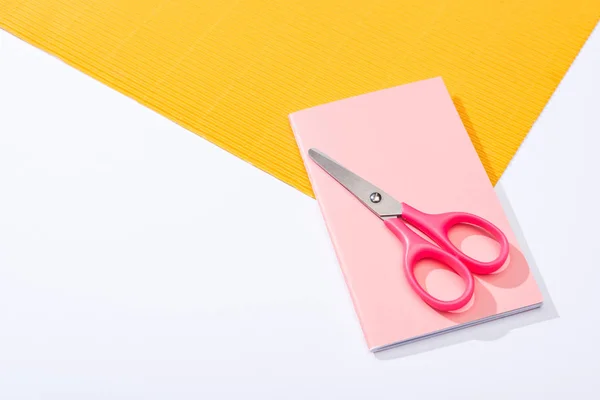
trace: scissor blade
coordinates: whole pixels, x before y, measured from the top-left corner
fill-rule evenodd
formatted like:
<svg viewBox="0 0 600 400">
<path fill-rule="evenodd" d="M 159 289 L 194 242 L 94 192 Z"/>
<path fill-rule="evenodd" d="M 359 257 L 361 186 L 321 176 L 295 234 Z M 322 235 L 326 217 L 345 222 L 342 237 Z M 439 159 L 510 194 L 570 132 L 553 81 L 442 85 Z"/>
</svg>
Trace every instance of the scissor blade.
<svg viewBox="0 0 600 400">
<path fill-rule="evenodd" d="M 402 204 L 374 185 L 344 167 L 317 149 L 311 148 L 308 153 L 312 160 L 343 186 L 363 203 L 368 208 L 382 219 L 398 216 L 402 214 Z"/>
</svg>

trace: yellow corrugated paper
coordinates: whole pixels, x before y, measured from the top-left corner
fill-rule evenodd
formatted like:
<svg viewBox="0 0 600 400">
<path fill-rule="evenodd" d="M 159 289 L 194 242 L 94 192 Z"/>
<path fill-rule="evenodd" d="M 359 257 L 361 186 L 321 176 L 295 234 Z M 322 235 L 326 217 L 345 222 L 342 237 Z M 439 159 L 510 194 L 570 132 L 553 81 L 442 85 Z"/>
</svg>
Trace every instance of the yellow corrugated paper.
<svg viewBox="0 0 600 400">
<path fill-rule="evenodd" d="M 435 76 L 443 76 L 492 182 L 496 182 L 600 17 L 600 0 L 516 0 L 494 1 L 468 0 L 284 0 L 0 0 L 0 27 L 29 42 L 164 115 L 219 146 L 312 196 L 312 192 L 286 116 L 291 112 L 338 99 Z"/>
</svg>

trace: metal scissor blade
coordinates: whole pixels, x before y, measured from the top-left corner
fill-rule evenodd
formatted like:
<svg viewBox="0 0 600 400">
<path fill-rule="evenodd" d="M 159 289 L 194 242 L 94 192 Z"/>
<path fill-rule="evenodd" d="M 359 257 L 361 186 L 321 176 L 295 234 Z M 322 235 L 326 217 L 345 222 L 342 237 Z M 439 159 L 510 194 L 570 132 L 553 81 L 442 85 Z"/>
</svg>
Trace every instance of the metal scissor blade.
<svg viewBox="0 0 600 400">
<path fill-rule="evenodd" d="M 402 215 L 402 204 L 380 189 L 344 167 L 317 149 L 311 148 L 308 153 L 312 160 L 316 163 L 357 198 L 374 213 L 383 219 Z"/>
</svg>

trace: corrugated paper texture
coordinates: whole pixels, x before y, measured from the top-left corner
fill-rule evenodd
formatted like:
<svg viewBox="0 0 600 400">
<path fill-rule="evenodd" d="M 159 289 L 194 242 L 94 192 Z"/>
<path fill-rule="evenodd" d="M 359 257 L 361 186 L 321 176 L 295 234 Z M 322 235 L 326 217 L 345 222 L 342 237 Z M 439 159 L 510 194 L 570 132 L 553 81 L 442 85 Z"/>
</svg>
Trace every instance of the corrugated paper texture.
<svg viewBox="0 0 600 400">
<path fill-rule="evenodd" d="M 288 122 L 288 113 L 327 102 L 435 76 L 443 76 L 492 183 L 496 182 L 600 17 L 600 0 L 510 0 L 491 2 L 476 0 L 282 0 L 0 0 L 0 27 L 27 41 L 162 114 L 221 147 L 312 196 L 312 191 Z"/>
</svg>

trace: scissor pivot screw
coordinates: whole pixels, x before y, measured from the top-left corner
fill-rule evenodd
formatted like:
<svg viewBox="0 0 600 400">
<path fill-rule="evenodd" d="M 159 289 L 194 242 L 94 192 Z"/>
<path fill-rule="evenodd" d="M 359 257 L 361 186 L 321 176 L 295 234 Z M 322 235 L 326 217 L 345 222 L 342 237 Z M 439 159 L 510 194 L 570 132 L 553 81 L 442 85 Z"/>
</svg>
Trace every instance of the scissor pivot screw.
<svg viewBox="0 0 600 400">
<path fill-rule="evenodd" d="M 373 192 L 370 196 L 370 201 L 373 203 L 378 203 L 380 202 L 382 198 L 381 194 L 377 192 Z"/>
</svg>

